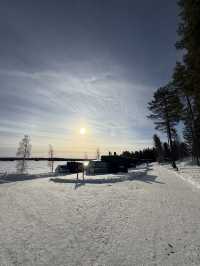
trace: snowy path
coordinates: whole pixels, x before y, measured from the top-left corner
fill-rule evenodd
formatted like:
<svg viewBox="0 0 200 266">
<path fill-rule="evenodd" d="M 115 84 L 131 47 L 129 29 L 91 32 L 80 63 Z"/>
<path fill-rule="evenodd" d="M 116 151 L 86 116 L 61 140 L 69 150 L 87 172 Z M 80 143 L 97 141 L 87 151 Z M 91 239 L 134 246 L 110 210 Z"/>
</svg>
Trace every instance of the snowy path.
<svg viewBox="0 0 200 266">
<path fill-rule="evenodd" d="M 0 184 L 0 266 L 21 265 L 33 266 L 40 265 L 65 265 L 69 266 L 80 265 L 88 266 L 93 265 L 119 266 L 146 265 L 200 265 L 200 191 L 164 168 L 155 165 L 151 168 L 135 170 L 127 176 L 108 176 L 90 177 L 88 183 L 76 187 L 71 176 L 53 180 L 46 178 Z"/>
</svg>

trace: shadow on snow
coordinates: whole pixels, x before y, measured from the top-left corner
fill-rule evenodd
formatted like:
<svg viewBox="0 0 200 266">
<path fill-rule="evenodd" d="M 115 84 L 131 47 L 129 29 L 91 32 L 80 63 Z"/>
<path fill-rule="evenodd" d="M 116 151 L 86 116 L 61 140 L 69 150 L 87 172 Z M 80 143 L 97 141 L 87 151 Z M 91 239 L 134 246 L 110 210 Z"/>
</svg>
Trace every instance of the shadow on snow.
<svg viewBox="0 0 200 266">
<path fill-rule="evenodd" d="M 100 178 L 90 178 L 86 175 L 85 180 L 79 179 L 77 180 L 75 176 L 72 180 L 72 178 L 67 178 L 67 179 L 56 177 L 57 175 L 49 173 L 43 174 L 29 175 L 31 174 L 20 174 L 0 175 L 0 184 L 10 183 L 14 182 L 31 180 L 51 177 L 50 180 L 51 182 L 60 183 L 68 183 L 75 184 L 75 189 L 76 189 L 81 186 L 88 184 L 111 184 L 123 182 L 128 181 L 135 181 L 135 180 L 143 182 L 150 184 L 154 183 L 165 184 L 161 182 L 156 180 L 157 176 L 149 174 L 148 172 L 153 169 L 149 166 L 148 166 L 141 168 L 142 167 L 137 168 L 132 171 L 128 173 L 120 174 L 115 174 L 111 175 L 109 174 L 108 178 L 104 178 L 103 179 L 102 174 Z"/>
<path fill-rule="evenodd" d="M 130 172 L 126 174 L 120 175 L 121 174 L 112 175 L 112 177 L 109 176 L 108 178 L 87 178 L 83 180 L 81 179 L 73 179 L 55 178 L 51 178 L 50 181 L 57 183 L 68 183 L 75 184 L 75 189 L 86 184 L 111 184 L 128 181 L 135 181 L 135 180 L 143 182 L 150 184 L 156 183 L 160 184 L 164 184 L 163 182 L 157 181 L 156 182 L 157 177 L 148 173 L 149 170 L 152 170 L 152 168 L 148 166 L 144 168 L 135 169 L 137 170 Z"/>
<path fill-rule="evenodd" d="M 43 178 L 47 178 L 51 176 L 55 176 L 54 175 L 50 173 L 45 173 L 47 174 L 31 174 L 33 175 L 27 174 L 11 174 L 5 175 L 7 174 L 1 174 L 0 177 L 0 184 L 16 182 L 21 181 L 25 181 L 37 179 Z"/>
</svg>

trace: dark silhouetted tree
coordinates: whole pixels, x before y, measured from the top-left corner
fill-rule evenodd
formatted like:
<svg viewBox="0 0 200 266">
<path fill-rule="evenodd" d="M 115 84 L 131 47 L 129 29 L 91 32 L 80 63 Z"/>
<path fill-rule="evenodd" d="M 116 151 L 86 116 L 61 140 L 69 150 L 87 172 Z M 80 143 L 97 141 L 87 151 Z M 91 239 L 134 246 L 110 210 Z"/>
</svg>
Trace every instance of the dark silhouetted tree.
<svg viewBox="0 0 200 266">
<path fill-rule="evenodd" d="M 195 107 L 194 94 L 194 93 L 191 89 L 191 85 L 189 81 L 190 80 L 185 66 L 180 64 L 181 63 L 177 63 L 173 77 L 174 81 L 174 85 L 177 92 L 183 104 L 182 114 L 181 118 L 183 121 L 185 126 L 184 133 L 186 135 L 190 134 L 190 145 L 192 148 L 190 149 L 192 153 L 193 158 L 197 158 L 196 159 L 198 165 L 200 164 L 199 159 L 200 155 L 199 151 L 200 147 L 199 136 L 198 138 L 199 132 L 198 123 L 199 113 Z"/>
<path fill-rule="evenodd" d="M 179 159 L 182 159 L 188 157 L 190 155 L 187 144 L 183 142 L 181 142 L 179 148 L 179 157 L 180 155 Z"/>
<path fill-rule="evenodd" d="M 155 147 L 157 160 L 159 163 L 163 161 L 164 157 L 163 159 L 164 156 L 163 155 L 163 150 L 162 143 L 159 137 L 155 134 L 153 137 L 154 147 Z"/>
<path fill-rule="evenodd" d="M 141 150 L 132 152 L 126 151 L 122 152 L 121 156 L 125 157 L 129 159 L 133 159 L 137 161 L 138 162 L 142 163 L 144 161 L 156 161 L 156 149 L 154 148 L 148 148 Z"/>
<path fill-rule="evenodd" d="M 168 143 L 164 142 L 163 145 L 164 158 L 166 161 L 170 161 L 171 155 L 170 147 L 169 147 Z"/>
<path fill-rule="evenodd" d="M 155 128 L 158 130 L 167 134 L 168 139 L 170 147 L 170 156 L 173 168 L 177 168 L 176 165 L 174 156 L 173 151 L 173 135 L 175 131 L 175 127 L 178 123 L 180 119 L 181 108 L 182 108 L 179 98 L 174 92 L 174 88 L 172 84 L 173 83 L 171 83 L 167 85 L 167 86 L 159 88 L 154 94 L 153 99 L 148 105 L 148 109 L 149 109 L 151 113 L 148 117 L 150 119 L 154 120 Z"/>
<path fill-rule="evenodd" d="M 179 0 L 180 14 L 179 13 L 180 20 L 179 24 L 178 31 L 179 38 L 176 44 L 177 49 L 180 49 L 184 51 L 183 56 L 183 65 L 184 63 L 187 79 L 188 80 L 183 80 L 190 86 L 187 86 L 187 94 L 195 96 L 194 101 L 195 99 L 195 104 L 199 110 L 200 104 L 200 74 L 199 76 L 200 70 L 200 14 L 200 0 Z"/>
<path fill-rule="evenodd" d="M 193 156 L 196 157 L 197 164 L 200 164 L 199 160 L 200 154 L 200 149 L 199 132 L 200 130 L 198 122 L 200 118 L 200 51 L 200 0 L 179 0 L 180 14 L 180 21 L 178 31 L 179 39 L 176 44 L 177 49 L 183 50 L 183 58 L 182 63 L 178 62 L 174 71 L 173 79 L 178 92 L 180 96 L 184 97 L 185 107 L 184 114 L 183 118 L 185 126 L 184 134 L 190 135 L 191 144 L 192 148 Z M 190 121 L 188 124 L 188 120 Z"/>
</svg>

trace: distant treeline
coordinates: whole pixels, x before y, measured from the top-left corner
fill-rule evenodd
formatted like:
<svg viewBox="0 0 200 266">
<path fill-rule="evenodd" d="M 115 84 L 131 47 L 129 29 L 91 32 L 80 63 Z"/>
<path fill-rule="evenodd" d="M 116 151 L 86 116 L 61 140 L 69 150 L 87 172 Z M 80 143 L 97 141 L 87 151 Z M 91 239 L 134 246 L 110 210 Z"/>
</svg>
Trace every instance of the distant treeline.
<svg viewBox="0 0 200 266">
<path fill-rule="evenodd" d="M 153 138 L 156 155 L 156 159 L 158 162 L 171 161 L 171 154 L 170 145 L 166 142 L 163 143 L 157 135 L 155 134 Z M 174 160 L 180 160 L 182 159 L 190 156 L 190 152 L 188 146 L 185 142 L 181 142 L 178 137 L 177 137 L 172 140 L 172 149 Z"/>
<path fill-rule="evenodd" d="M 156 153 L 156 149 L 154 148 L 148 148 L 138 151 L 131 152 L 127 151 L 122 152 L 121 156 L 125 157 L 126 158 L 135 160 L 137 162 L 149 161 L 153 162 L 156 161 L 157 156 Z"/>
<path fill-rule="evenodd" d="M 153 138 L 154 146 L 153 148 L 148 148 L 133 152 L 127 151 L 122 152 L 121 156 L 126 158 L 135 160 L 137 162 L 143 162 L 149 161 L 153 162 L 158 161 L 159 163 L 164 162 L 170 162 L 171 160 L 171 153 L 169 144 L 166 142 L 162 142 L 159 137 L 155 134 Z M 176 160 L 180 160 L 182 159 L 190 156 L 190 152 L 188 148 L 188 146 L 185 142 L 181 142 L 178 138 L 175 139 L 173 139 L 172 147 L 175 161 Z"/>
<path fill-rule="evenodd" d="M 154 137 L 154 143 L 156 144 L 157 156 L 158 160 L 163 160 L 163 158 L 169 158 L 174 168 L 176 168 L 176 162 L 177 158 L 190 154 L 199 166 L 200 164 L 200 1 L 180 0 L 178 2 L 180 10 L 179 16 L 180 20 L 178 27 L 178 40 L 176 44 L 176 48 L 182 51 L 182 60 L 176 63 L 171 79 L 168 84 L 156 90 L 151 101 L 149 102 L 148 107 L 150 113 L 148 118 L 153 120 L 155 125 L 155 129 L 167 135 L 168 142 L 163 144 L 158 142 Z M 184 140 L 181 144 L 177 142 L 178 136 L 176 127 L 181 122 L 183 125 L 182 135 Z"/>
</svg>

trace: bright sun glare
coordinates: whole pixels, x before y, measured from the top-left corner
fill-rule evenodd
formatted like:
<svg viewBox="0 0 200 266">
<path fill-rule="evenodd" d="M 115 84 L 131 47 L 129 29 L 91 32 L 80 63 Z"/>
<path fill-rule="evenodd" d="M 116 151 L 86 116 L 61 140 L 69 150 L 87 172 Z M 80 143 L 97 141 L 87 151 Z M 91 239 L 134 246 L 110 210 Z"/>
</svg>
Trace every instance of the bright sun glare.
<svg viewBox="0 0 200 266">
<path fill-rule="evenodd" d="M 86 129 L 84 128 L 80 128 L 80 133 L 81 135 L 85 135 L 86 131 Z"/>
</svg>

